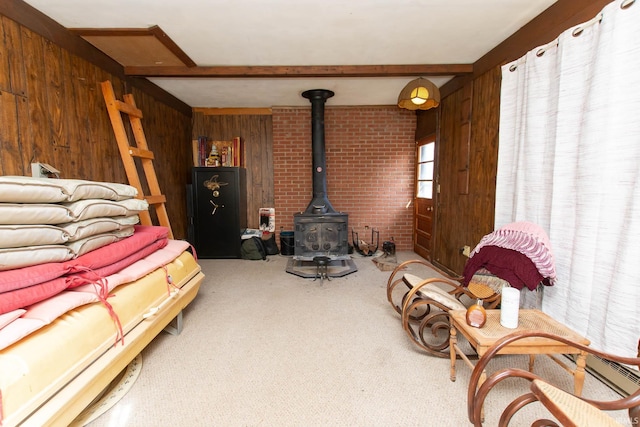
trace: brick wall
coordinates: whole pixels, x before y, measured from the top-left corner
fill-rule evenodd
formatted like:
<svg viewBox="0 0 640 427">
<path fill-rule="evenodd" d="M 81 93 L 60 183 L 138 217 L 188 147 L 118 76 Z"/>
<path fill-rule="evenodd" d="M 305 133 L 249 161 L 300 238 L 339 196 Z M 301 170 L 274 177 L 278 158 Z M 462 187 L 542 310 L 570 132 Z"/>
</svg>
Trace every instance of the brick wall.
<svg viewBox="0 0 640 427">
<path fill-rule="evenodd" d="M 351 228 L 367 241 L 371 240 L 371 230 L 364 227 L 372 227 L 380 231 L 380 248 L 383 241 L 394 237 L 397 250 L 413 250 L 412 231 L 413 205 L 406 207 L 414 192 L 415 135 L 416 119 L 415 113 L 392 107 L 337 107 L 325 106 L 325 134 L 327 185 L 328 198 L 335 209 L 349 214 L 349 240 L 351 244 Z M 277 229 L 293 230 L 293 214 L 305 210 L 313 196 L 312 171 L 311 112 L 310 108 L 272 108 L 273 128 L 274 189 Z"/>
</svg>

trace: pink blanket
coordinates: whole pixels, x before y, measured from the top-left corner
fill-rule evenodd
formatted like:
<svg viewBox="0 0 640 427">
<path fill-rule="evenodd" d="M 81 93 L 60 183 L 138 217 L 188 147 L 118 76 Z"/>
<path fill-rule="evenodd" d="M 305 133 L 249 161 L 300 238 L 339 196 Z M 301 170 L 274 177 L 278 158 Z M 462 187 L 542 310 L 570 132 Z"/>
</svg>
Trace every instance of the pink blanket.
<svg viewBox="0 0 640 427">
<path fill-rule="evenodd" d="M 0 329 L 0 350 L 8 346 L 51 322 L 68 311 L 85 304 L 100 301 L 101 297 L 97 294 L 95 284 L 86 284 L 74 288 L 65 290 L 47 299 L 32 305 L 23 309 L 15 310 L 0 316 L 0 320 L 5 319 L 5 326 Z M 165 240 L 166 244 L 163 248 L 155 250 L 146 256 L 112 274 L 102 278 L 104 288 L 98 291 L 108 293 L 118 286 L 127 283 L 132 282 L 171 262 L 189 247 L 188 242 L 173 240 Z"/>
<path fill-rule="evenodd" d="M 471 253 L 470 258 L 479 252 L 484 246 L 496 246 L 517 251 L 527 256 L 534 264 L 542 276 L 548 279 L 550 285 L 554 285 L 556 278 L 555 263 L 551 244 L 547 234 L 541 227 L 534 223 L 522 221 L 508 224 L 483 237 Z"/>
</svg>

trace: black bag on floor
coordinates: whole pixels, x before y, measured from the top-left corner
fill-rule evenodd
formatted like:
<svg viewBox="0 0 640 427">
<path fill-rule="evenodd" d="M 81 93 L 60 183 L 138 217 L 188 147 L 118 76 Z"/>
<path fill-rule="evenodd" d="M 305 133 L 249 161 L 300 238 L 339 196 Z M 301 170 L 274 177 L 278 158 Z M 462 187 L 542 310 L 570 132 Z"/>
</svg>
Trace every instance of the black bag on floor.
<svg viewBox="0 0 640 427">
<path fill-rule="evenodd" d="M 262 237 L 262 242 L 264 245 L 266 253 L 266 255 L 275 255 L 279 254 L 279 250 L 277 244 L 276 245 L 275 234 L 273 233 L 265 233 Z"/>
<path fill-rule="evenodd" d="M 265 246 L 261 238 L 255 236 L 250 238 L 243 241 L 240 252 L 242 259 L 255 260 L 266 260 L 266 251 Z"/>
</svg>

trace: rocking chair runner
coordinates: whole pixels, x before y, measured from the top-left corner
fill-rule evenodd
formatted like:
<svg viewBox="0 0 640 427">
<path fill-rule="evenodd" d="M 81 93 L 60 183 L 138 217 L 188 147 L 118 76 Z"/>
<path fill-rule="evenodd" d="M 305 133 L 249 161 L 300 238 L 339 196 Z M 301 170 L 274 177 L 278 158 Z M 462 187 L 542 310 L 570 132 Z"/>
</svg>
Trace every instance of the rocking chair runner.
<svg viewBox="0 0 640 427">
<path fill-rule="evenodd" d="M 439 357 L 448 358 L 450 326 L 448 314 L 448 310 L 464 309 L 479 299 L 483 301 L 485 308 L 495 308 L 500 302 L 500 295 L 499 291 L 484 283 L 472 280 L 467 287 L 461 285 L 462 278 L 434 278 L 424 279 L 404 271 L 407 266 L 413 264 L 418 264 L 433 268 L 430 264 L 421 260 L 411 260 L 400 264 L 392 271 L 387 284 L 387 298 L 392 306 L 401 316 L 403 328 L 414 343 L 429 354 Z M 400 302 L 396 301 L 398 285 L 404 285 L 407 289 L 401 298 Z M 429 335 L 425 334 L 426 329 L 430 331 Z"/>
</svg>

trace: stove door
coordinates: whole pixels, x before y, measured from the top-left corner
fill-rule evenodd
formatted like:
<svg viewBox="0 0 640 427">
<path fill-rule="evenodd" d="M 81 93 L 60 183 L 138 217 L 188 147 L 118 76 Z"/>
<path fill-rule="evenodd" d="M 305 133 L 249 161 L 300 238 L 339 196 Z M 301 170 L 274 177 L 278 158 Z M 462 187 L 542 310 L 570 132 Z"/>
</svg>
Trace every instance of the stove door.
<svg viewBox="0 0 640 427">
<path fill-rule="evenodd" d="M 337 217 L 317 216 L 312 216 L 306 217 L 294 218 L 295 226 L 295 248 L 294 252 L 295 256 L 301 259 L 313 259 L 314 256 L 320 256 L 339 257 L 348 255 L 347 215 L 338 215 Z"/>
</svg>

